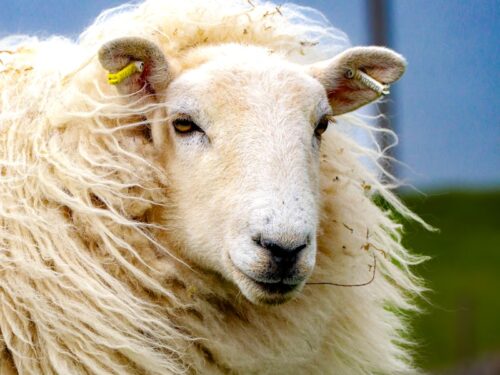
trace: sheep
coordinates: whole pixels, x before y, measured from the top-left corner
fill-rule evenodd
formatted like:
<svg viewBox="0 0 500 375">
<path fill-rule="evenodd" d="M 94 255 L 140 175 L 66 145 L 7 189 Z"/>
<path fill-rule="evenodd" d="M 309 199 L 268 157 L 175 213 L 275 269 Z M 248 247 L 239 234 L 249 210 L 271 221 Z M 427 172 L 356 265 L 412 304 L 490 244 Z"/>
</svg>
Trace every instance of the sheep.
<svg viewBox="0 0 500 375">
<path fill-rule="evenodd" d="M 345 129 L 364 122 L 350 112 L 383 96 L 405 70 L 405 58 L 385 47 L 346 47 L 344 35 L 330 26 L 313 10 L 292 5 L 280 6 L 255 0 L 149 0 L 105 11 L 75 42 L 58 36 L 43 40 L 15 36 L 0 41 L 0 374 L 364 374 L 414 373 L 405 313 L 418 311 L 415 301 L 426 289 L 410 268 L 424 259 L 408 252 L 401 243 L 402 225 L 373 199 L 379 195 L 404 217 L 423 222 L 397 199 L 373 168 L 368 168 L 360 158 L 377 159 L 381 153 L 358 144 Z"/>
</svg>

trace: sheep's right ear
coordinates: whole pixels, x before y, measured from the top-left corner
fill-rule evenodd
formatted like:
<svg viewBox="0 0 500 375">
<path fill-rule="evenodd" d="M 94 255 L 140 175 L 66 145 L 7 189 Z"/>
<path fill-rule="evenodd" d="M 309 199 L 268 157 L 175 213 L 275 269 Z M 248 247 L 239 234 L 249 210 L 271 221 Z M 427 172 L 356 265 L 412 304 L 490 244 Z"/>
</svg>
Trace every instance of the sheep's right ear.
<svg viewBox="0 0 500 375">
<path fill-rule="evenodd" d="M 172 69 L 160 48 L 154 43 L 139 37 L 124 37 L 109 41 L 99 49 L 98 56 L 100 63 L 108 72 L 108 82 L 116 87 L 118 92 L 123 95 L 128 95 L 130 100 L 145 99 L 142 103 L 157 102 L 159 96 L 163 93 L 173 77 Z M 165 117 L 160 108 L 144 115 L 150 123 L 153 141 L 157 147 L 164 143 L 166 135 L 161 119 Z"/>
<path fill-rule="evenodd" d="M 308 67 L 310 73 L 324 86 L 334 114 L 338 115 L 352 111 L 377 99 L 389 93 L 389 85 L 399 79 L 405 71 L 406 61 L 402 56 L 387 48 L 371 46 L 373 47 L 354 47 L 343 52 L 332 59 L 314 64 Z"/>
<path fill-rule="evenodd" d="M 137 37 L 124 37 L 109 41 L 100 48 L 98 54 L 99 60 L 102 66 L 110 72 L 108 76 L 108 82 L 116 86 L 119 93 L 125 95 L 136 93 L 144 89 L 146 94 L 153 94 L 158 93 L 164 90 L 172 78 L 168 63 L 163 53 L 157 45 L 143 38 Z"/>
</svg>

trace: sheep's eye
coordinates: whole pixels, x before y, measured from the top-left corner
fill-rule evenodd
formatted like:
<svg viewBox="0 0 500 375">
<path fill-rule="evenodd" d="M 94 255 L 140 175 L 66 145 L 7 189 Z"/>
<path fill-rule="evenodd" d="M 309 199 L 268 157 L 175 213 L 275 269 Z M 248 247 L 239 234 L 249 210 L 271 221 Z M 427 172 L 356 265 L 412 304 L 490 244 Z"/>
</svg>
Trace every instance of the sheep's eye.
<svg viewBox="0 0 500 375">
<path fill-rule="evenodd" d="M 180 134 L 188 134 L 197 131 L 202 131 L 193 121 L 187 118 L 178 118 L 173 121 L 172 124 L 176 132 Z"/>
<path fill-rule="evenodd" d="M 315 136 L 319 137 L 325 132 L 328 127 L 328 126 L 330 119 L 328 115 L 326 115 L 322 117 L 318 123 L 314 131 L 315 135 Z"/>
</svg>

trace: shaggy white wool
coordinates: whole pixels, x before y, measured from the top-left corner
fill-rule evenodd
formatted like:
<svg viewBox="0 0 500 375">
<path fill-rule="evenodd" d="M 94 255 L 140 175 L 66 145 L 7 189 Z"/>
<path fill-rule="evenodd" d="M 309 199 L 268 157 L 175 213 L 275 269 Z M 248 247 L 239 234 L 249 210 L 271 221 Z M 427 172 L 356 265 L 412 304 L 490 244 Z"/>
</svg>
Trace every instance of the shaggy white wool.
<svg viewBox="0 0 500 375">
<path fill-rule="evenodd" d="M 171 208 L 169 179 L 157 151 L 143 135 L 144 120 L 140 114 L 162 105 L 149 104 L 144 108 L 123 104 L 106 82 L 105 73 L 96 59 L 98 48 L 109 39 L 131 35 L 145 37 L 159 45 L 168 57 L 180 58 L 198 46 L 232 42 L 262 46 L 299 63 L 315 62 L 332 56 L 347 46 L 344 35 L 329 26 L 316 11 L 291 5 L 282 6 L 258 1 L 189 0 L 148 0 L 137 5 L 127 5 L 104 12 L 75 42 L 57 37 L 46 40 L 11 36 L 0 43 L 0 374 L 135 374 L 196 373 L 287 374 L 291 373 L 380 374 L 413 372 L 404 311 L 417 310 L 413 299 L 424 291 L 420 282 L 409 269 L 424 259 L 410 254 L 401 244 L 402 227 L 389 212 L 378 207 L 371 198 L 380 194 L 399 214 L 419 221 L 372 172 L 359 163 L 366 156 L 376 164 L 381 152 L 361 147 L 340 130 L 332 129 L 325 133 L 321 149 L 321 179 L 322 209 L 316 266 L 310 282 L 329 281 L 347 284 L 363 283 L 371 278 L 374 256 L 378 262 L 374 281 L 365 287 L 347 288 L 324 285 L 307 285 L 296 299 L 279 306 L 257 306 L 244 299 L 232 284 L 186 260 L 176 247 L 175 228 L 157 218 Z M 354 115 L 344 115 L 337 120 L 347 126 L 368 127 Z M 200 64 L 195 60 L 183 63 L 182 70 Z"/>
</svg>

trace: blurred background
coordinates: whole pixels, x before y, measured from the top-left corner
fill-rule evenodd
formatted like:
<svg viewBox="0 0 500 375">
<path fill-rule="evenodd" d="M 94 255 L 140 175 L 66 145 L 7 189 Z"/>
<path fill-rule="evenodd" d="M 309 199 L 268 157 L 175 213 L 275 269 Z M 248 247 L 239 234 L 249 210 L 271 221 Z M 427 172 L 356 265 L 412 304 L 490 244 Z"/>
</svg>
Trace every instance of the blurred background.
<svg viewBox="0 0 500 375">
<path fill-rule="evenodd" d="M 498 92 L 500 84 L 500 0 L 294 0 L 299 4 L 311 6 L 323 12 L 333 25 L 347 33 L 353 45 L 387 45 L 404 55 L 409 63 L 405 77 L 393 87 L 391 96 L 384 103 L 370 110 L 386 113 L 390 121 L 381 121 L 380 126 L 390 127 L 398 133 L 400 142 L 392 151 L 393 155 L 404 163 L 389 166 L 398 177 L 419 190 L 404 188 L 399 192 L 407 204 L 440 232 L 431 234 L 411 223 L 407 225 L 406 246 L 417 252 L 433 257 L 417 270 L 428 282 L 430 303 L 422 301 L 421 306 L 427 312 L 415 321 L 415 336 L 420 345 L 417 351 L 418 365 L 431 374 L 500 374 L 500 102 Z M 15 33 L 43 35 L 59 34 L 75 37 L 104 9 L 124 3 L 116 0 L 88 0 L 84 2 L 69 0 L 0 0 L 0 37 Z"/>
</svg>

